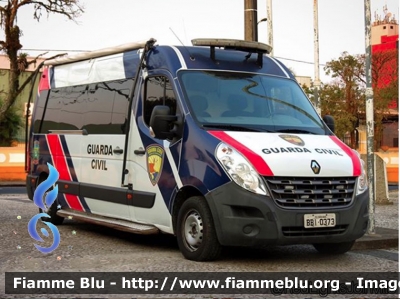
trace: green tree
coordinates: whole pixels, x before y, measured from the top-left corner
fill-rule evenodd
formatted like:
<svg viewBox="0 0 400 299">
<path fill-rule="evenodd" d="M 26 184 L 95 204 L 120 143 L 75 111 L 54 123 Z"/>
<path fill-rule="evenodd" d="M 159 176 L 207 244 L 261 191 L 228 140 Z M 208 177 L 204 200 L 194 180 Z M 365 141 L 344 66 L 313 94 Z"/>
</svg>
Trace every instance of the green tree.
<svg viewBox="0 0 400 299">
<path fill-rule="evenodd" d="M 360 117 L 365 114 L 365 99 L 364 95 L 365 81 L 365 68 L 364 55 L 351 55 L 344 51 L 341 56 L 336 60 L 332 60 L 327 63 L 324 69 L 327 75 L 331 75 L 335 79 L 333 83 L 325 85 L 321 88 L 321 110 L 322 114 L 330 114 L 336 119 L 336 134 L 340 137 L 344 136 L 346 132 L 350 133 L 350 147 L 356 149 L 356 136 L 355 131 L 358 125 Z"/>
<path fill-rule="evenodd" d="M 350 145 L 352 148 L 356 148 L 355 130 L 358 125 L 358 121 L 365 113 L 365 98 L 363 90 L 360 88 L 353 88 L 350 92 L 346 94 L 347 89 L 337 82 L 333 82 L 329 84 L 323 84 L 320 91 L 321 103 L 321 109 L 322 115 L 330 115 L 334 117 L 335 121 L 335 134 L 343 140 L 348 132 L 350 135 Z M 350 106 L 346 101 L 346 97 L 350 95 L 352 102 Z"/>
<path fill-rule="evenodd" d="M 2 93 L 2 97 L 0 100 L 0 124 L 7 124 L 7 119 L 14 119 L 15 110 L 13 106 L 18 96 L 31 80 L 29 76 L 24 82 L 20 83 L 20 74 L 31 64 L 37 60 L 28 61 L 26 53 L 18 54 L 23 47 L 20 41 L 22 31 L 17 24 L 17 16 L 19 9 L 28 5 L 33 6 L 33 19 L 39 21 L 43 13 L 49 15 L 53 13 L 63 15 L 73 21 L 83 13 L 83 7 L 78 0 L 8 0 L 6 1 L 1 1 L 0 8 L 0 26 L 3 31 L 4 39 L 0 41 L 0 48 L 8 57 L 10 62 L 9 83 L 8 90 Z M 6 131 L 13 132 L 12 127 Z"/>
<path fill-rule="evenodd" d="M 8 146 L 12 143 L 13 139 L 13 136 L 15 136 L 21 124 L 21 118 L 20 114 L 16 111 L 15 107 L 10 107 L 12 108 L 8 109 L 4 116 L 0 121 L 0 146 Z"/>
<path fill-rule="evenodd" d="M 365 119 L 365 59 L 364 55 L 350 55 L 344 51 L 339 59 L 329 61 L 324 69 L 327 75 L 331 75 L 335 80 L 328 84 L 322 84 L 320 91 L 321 105 L 321 114 L 324 115 L 328 114 L 334 116 L 336 125 L 335 132 L 342 140 L 348 132 L 351 136 L 350 145 L 353 149 L 356 147 L 356 137 L 354 133 L 360 119 Z M 393 49 L 374 53 L 372 59 L 372 83 L 374 91 L 374 150 L 376 151 L 381 145 L 383 130 L 383 123 L 388 114 L 389 107 L 392 102 L 398 101 L 399 95 L 398 65 L 399 62 L 398 49 Z M 312 87 L 301 86 L 310 99 L 312 100 L 314 96 Z"/>
</svg>

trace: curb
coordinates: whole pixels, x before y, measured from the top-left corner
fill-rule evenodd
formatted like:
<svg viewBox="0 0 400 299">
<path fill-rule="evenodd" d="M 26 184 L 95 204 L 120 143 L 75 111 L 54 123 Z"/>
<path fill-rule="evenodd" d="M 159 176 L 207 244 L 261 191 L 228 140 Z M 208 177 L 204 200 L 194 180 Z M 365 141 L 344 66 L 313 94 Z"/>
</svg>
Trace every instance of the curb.
<svg viewBox="0 0 400 299">
<path fill-rule="evenodd" d="M 384 228 L 380 227 L 375 227 L 375 234 L 366 234 L 362 237 L 356 241 L 351 250 L 381 249 L 398 248 L 399 244 L 399 231 L 395 229 Z"/>
<path fill-rule="evenodd" d="M 0 187 L 22 187 L 20 186 L 24 187 L 26 186 L 26 182 L 24 181 L 1 181 L 0 183 Z"/>
</svg>

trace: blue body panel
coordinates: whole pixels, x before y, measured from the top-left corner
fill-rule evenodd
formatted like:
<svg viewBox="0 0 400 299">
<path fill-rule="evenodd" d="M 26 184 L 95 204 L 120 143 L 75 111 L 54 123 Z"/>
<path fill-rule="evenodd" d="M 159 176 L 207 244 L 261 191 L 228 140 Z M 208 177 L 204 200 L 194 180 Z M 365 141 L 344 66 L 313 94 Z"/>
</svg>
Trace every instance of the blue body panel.
<svg viewBox="0 0 400 299">
<path fill-rule="evenodd" d="M 172 47 L 168 46 L 157 46 L 150 51 L 147 57 L 147 62 L 146 66 L 149 71 L 154 70 L 166 70 L 171 73 L 175 78 L 176 72 L 181 66 L 178 55 L 177 54 Z"/>
<path fill-rule="evenodd" d="M 210 49 L 205 47 L 161 46 L 155 46 L 148 54 L 146 58 L 146 65 L 149 75 L 164 75 L 169 74 L 178 102 L 185 114 L 183 134 L 182 138 L 170 146 L 173 161 L 166 161 L 163 166 L 163 171 L 158 184 L 165 202 L 170 209 L 175 195 L 178 190 L 177 183 L 172 184 L 175 188 L 171 188 L 171 184 L 174 179 L 172 175 L 171 163 L 174 163 L 178 170 L 183 187 L 188 186 L 195 188 L 205 195 L 216 188 L 230 182 L 230 179 L 215 158 L 214 152 L 220 141 L 205 130 L 199 127 L 189 112 L 187 104 L 183 97 L 183 93 L 176 78 L 179 71 L 183 69 L 218 70 L 247 72 L 269 74 L 295 80 L 291 72 L 282 64 L 263 54 L 263 64 L 261 68 L 257 63 L 257 54 L 253 53 L 247 60 L 245 52 L 219 49 L 215 49 L 215 62 L 210 57 Z M 162 145 L 161 140 L 155 139 L 148 135 L 148 130 L 142 119 L 142 93 L 138 98 L 135 114 L 142 141 L 146 147 L 156 140 Z"/>
<path fill-rule="evenodd" d="M 262 68 L 257 63 L 257 54 L 253 53 L 250 58 L 246 59 L 247 52 L 219 49 L 215 49 L 215 62 L 210 57 L 210 49 L 205 47 L 190 47 L 176 46 L 175 48 L 179 51 L 185 62 L 187 69 L 229 70 L 234 71 L 259 73 L 272 75 L 295 79 L 291 71 L 283 64 L 278 60 L 264 55 Z M 179 58 L 171 46 L 157 46 L 149 52 L 147 66 L 149 70 L 164 69 L 168 70 L 175 77 L 178 70 L 182 68 Z"/>
<path fill-rule="evenodd" d="M 281 68 L 276 64 L 277 59 L 272 60 L 270 57 L 263 55 L 263 64 L 261 68 L 257 63 L 257 54 L 253 53 L 250 58 L 246 59 L 248 53 L 239 51 L 215 49 L 215 62 L 210 57 L 210 49 L 203 47 L 192 47 L 187 50 L 183 47 L 177 47 L 181 52 L 185 60 L 188 69 L 199 69 L 222 70 L 227 70 L 245 72 L 250 72 L 267 74 L 285 77 L 289 75 L 291 79 L 295 79 L 292 74 L 283 64 L 280 64 Z M 188 52 L 194 57 L 194 59 L 190 59 Z M 286 73 L 282 71 L 283 68 L 286 72 Z"/>
</svg>

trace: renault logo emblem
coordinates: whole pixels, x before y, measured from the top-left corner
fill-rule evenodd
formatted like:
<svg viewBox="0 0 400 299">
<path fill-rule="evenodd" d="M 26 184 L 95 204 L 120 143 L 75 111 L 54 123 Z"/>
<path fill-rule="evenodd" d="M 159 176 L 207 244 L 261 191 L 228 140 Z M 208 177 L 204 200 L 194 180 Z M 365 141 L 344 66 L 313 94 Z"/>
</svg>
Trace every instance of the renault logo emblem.
<svg viewBox="0 0 400 299">
<path fill-rule="evenodd" d="M 311 162 L 311 167 L 312 171 L 316 174 L 319 174 L 321 169 L 321 168 L 317 161 L 313 160 Z"/>
</svg>

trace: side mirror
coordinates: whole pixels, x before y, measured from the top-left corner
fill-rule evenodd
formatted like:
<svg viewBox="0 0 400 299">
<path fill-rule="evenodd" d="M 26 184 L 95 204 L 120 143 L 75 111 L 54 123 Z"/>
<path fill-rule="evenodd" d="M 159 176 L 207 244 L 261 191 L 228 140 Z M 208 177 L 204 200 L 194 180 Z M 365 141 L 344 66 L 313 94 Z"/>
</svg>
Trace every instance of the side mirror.
<svg viewBox="0 0 400 299">
<path fill-rule="evenodd" d="M 177 120 L 177 115 L 170 115 L 170 108 L 167 106 L 159 105 L 154 107 L 151 115 L 150 122 L 150 134 L 154 137 L 160 139 L 172 139 L 174 134 L 172 131 L 172 127 L 171 124 Z"/>
<path fill-rule="evenodd" d="M 330 130 L 334 133 L 335 131 L 335 126 L 334 119 L 333 117 L 329 115 L 325 115 L 323 118 L 323 120 Z"/>
</svg>

